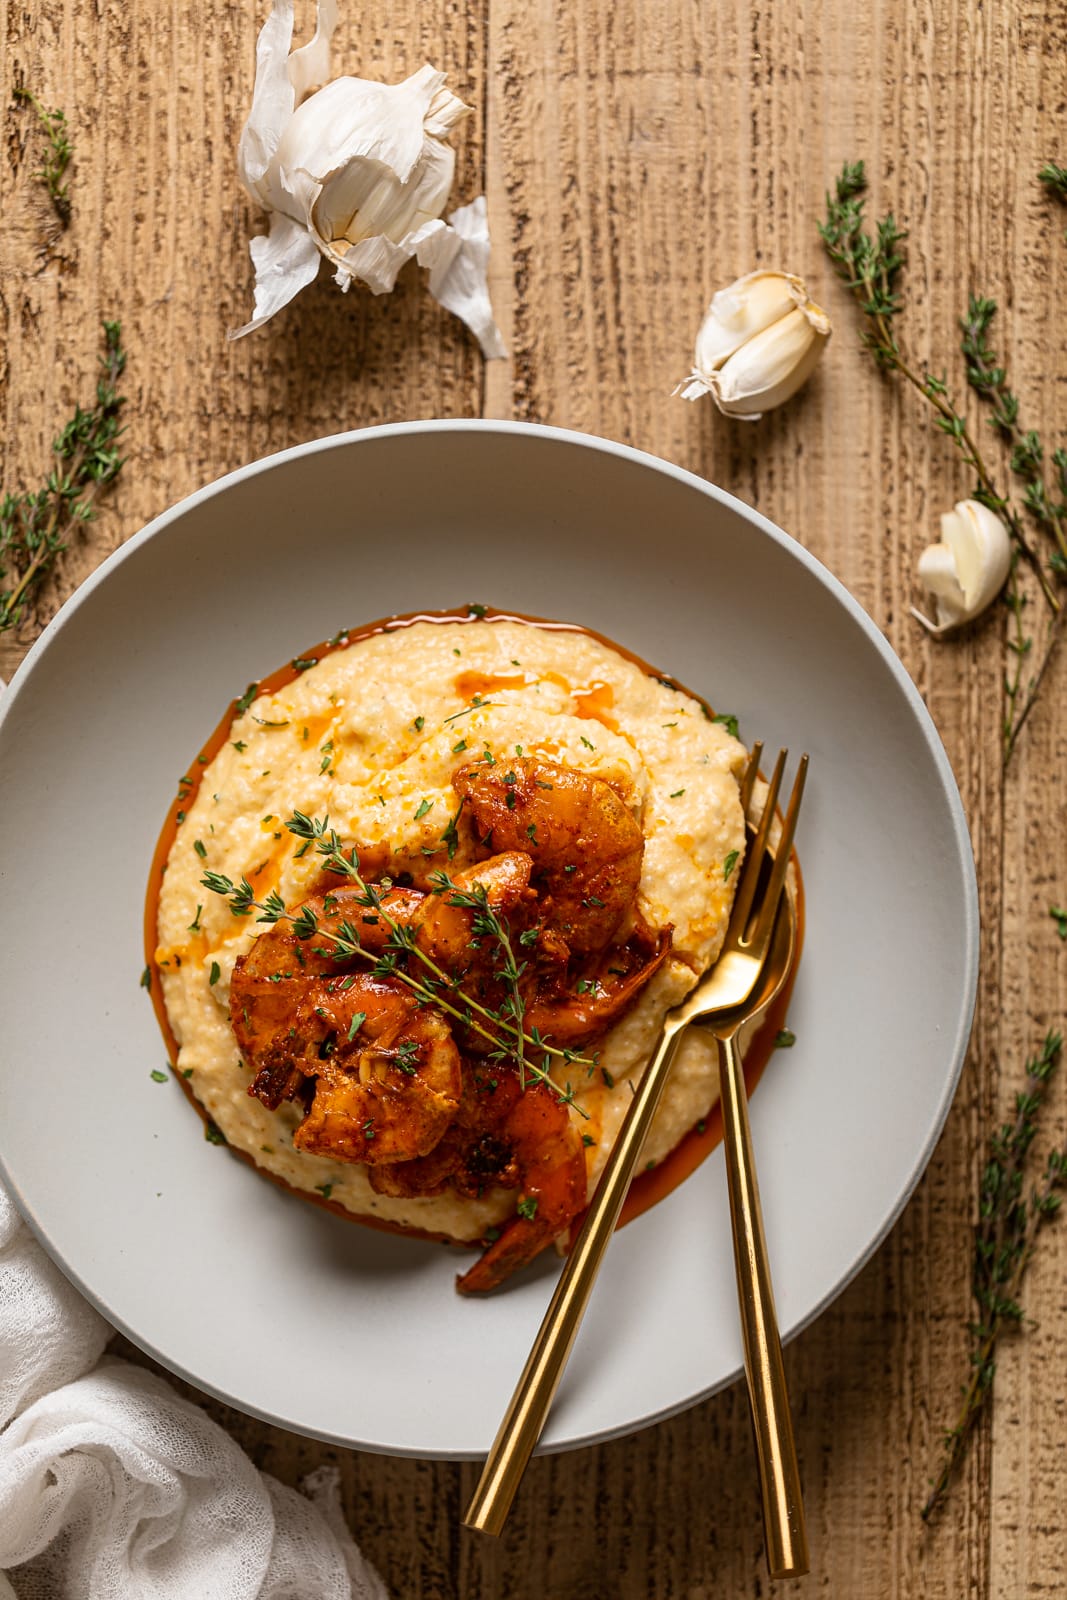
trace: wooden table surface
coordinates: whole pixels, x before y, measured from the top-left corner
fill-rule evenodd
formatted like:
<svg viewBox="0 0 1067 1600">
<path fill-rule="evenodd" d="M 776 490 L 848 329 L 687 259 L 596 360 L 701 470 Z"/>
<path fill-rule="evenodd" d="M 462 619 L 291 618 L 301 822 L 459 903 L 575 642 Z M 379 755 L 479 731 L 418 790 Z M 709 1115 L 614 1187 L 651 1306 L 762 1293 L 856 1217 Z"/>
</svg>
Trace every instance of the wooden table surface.
<svg viewBox="0 0 1067 1600">
<path fill-rule="evenodd" d="M 8 677 L 39 626 L 100 558 L 166 506 L 233 467 L 303 440 L 366 424 L 438 416 L 514 417 L 583 429 L 637 445 L 712 479 L 769 515 L 824 561 L 875 618 L 917 682 L 947 745 L 971 827 L 982 893 L 981 990 L 973 1041 L 946 1130 L 923 1181 L 889 1239 L 833 1307 L 786 1352 L 810 1522 L 813 1574 L 781 1592 L 856 1597 L 1049 1596 L 1067 1593 L 1067 1225 L 1049 1229 L 1025 1289 L 1035 1326 L 1002 1350 L 994 1405 L 943 1518 L 928 1530 L 918 1515 L 966 1366 L 975 1189 L 990 1124 L 1010 1103 L 1024 1054 L 1067 1013 L 1067 956 L 1047 909 L 1067 900 L 1067 660 L 1062 661 L 1005 780 L 999 755 L 1003 611 L 956 646 L 928 642 L 909 615 L 917 552 L 936 535 L 938 513 L 971 489 L 967 474 L 911 394 L 881 380 L 860 350 L 854 313 L 816 238 L 824 188 L 846 159 L 866 158 L 878 208 L 893 207 L 908 227 L 908 339 L 956 376 L 955 319 L 973 287 L 1000 301 L 999 341 L 1030 412 L 1051 431 L 1067 417 L 1066 218 L 1035 181 L 1042 161 L 1066 158 L 1067 14 L 1062 0 L 793 0 L 580 0 L 343 0 L 334 69 L 394 81 L 430 59 L 477 111 L 459 132 L 456 201 L 487 192 L 493 233 L 492 292 L 513 358 L 487 367 L 460 325 L 435 305 L 410 267 L 392 297 L 340 296 L 325 275 L 257 336 L 229 345 L 223 334 L 250 314 L 253 209 L 235 179 L 234 147 L 251 95 L 255 37 L 267 0 L 2 0 L 0 24 L 6 138 L 0 163 L 0 391 L 4 487 L 37 483 L 55 430 L 88 387 L 102 317 L 121 317 L 129 350 L 127 462 L 118 488 L 19 636 L 0 640 L 0 672 Z M 475 1467 L 348 1454 L 274 1429 L 206 1400 L 261 1466 L 290 1483 L 323 1460 L 339 1464 L 351 1526 L 397 1596 L 720 1600 L 768 1593 L 745 1394 L 737 1387 L 631 1439 L 534 1462 L 505 1539 L 492 1543 L 459 1528 Z M 671 397 L 711 291 L 756 264 L 802 272 L 836 324 L 825 362 L 800 398 L 755 428 Z M 42 152 L 31 114 L 10 96 L 19 81 L 67 112 L 74 139 L 72 226 L 61 233 L 33 176 Z M 1064 1129 L 1067 1079 L 1053 1088 L 1048 1131 Z"/>
</svg>

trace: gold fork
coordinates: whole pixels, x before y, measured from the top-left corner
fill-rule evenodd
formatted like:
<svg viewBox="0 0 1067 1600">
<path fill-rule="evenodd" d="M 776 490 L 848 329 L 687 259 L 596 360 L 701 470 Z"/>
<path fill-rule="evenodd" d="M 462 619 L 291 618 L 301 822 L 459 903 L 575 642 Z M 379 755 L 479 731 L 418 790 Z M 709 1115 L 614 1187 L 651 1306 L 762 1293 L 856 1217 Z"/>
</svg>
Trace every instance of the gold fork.
<svg viewBox="0 0 1067 1600">
<path fill-rule="evenodd" d="M 722 953 L 683 1003 L 666 1014 L 659 1044 L 641 1079 L 604 1168 L 581 1231 L 569 1255 L 465 1517 L 465 1526 L 499 1535 L 556 1392 L 684 1030 L 690 1023 L 722 1017 L 730 1042 L 720 1047 L 736 1062 L 736 1029 L 771 949 L 807 768 L 807 756 L 802 757 L 778 841 L 771 851 L 775 807 L 787 756 L 780 752 L 753 839 L 748 848 Z M 767 1455 L 772 1491 L 763 1498 L 769 1533 L 768 1551 L 786 1562 L 781 1573 L 807 1571 L 798 1475 L 786 1402 L 783 1419 L 788 1437 Z M 762 1273 L 754 1260 L 752 1276 L 766 1283 L 766 1295 L 757 1287 L 751 1300 L 759 1306 L 759 1327 L 777 1334 L 764 1249 Z M 742 1213 L 757 1222 L 749 1230 L 758 1247 L 763 1242 L 751 1151 L 741 1167 L 751 1175 Z M 756 744 L 740 787 L 742 810 L 748 814 L 763 746 Z M 737 1120 L 724 1104 L 724 1133 L 738 1133 Z M 783 1537 L 776 1536 L 778 1508 L 788 1508 Z M 782 1428 L 783 1412 L 779 1405 L 773 1412 L 772 1427 Z M 735 1254 L 740 1282 L 739 1234 L 735 1223 Z M 754 1411 L 763 1398 L 749 1385 Z M 743 1309 L 747 1371 L 748 1327 Z M 782 1484 L 773 1483 L 780 1465 Z M 766 1483 L 761 1454 L 761 1484 Z M 782 1372 L 779 1341 L 777 1367 Z"/>
</svg>

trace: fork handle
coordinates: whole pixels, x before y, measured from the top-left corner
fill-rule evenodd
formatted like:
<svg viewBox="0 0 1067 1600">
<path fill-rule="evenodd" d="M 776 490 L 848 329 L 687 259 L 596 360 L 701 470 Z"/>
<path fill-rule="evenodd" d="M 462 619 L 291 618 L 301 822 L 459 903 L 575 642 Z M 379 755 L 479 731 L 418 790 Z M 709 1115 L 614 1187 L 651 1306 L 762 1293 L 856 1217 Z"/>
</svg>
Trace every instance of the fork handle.
<svg viewBox="0 0 1067 1600">
<path fill-rule="evenodd" d="M 541 1434 L 619 1216 L 637 1162 L 684 1030 L 679 1026 L 663 1032 L 657 1050 L 640 1081 L 615 1140 L 576 1241 L 569 1254 L 529 1356 L 490 1452 L 474 1495 L 463 1520 L 467 1527 L 499 1535 L 530 1457 Z"/>
<path fill-rule="evenodd" d="M 719 1040 L 720 1077 L 724 1143 L 745 1366 L 756 1444 L 770 1576 L 774 1579 L 805 1574 L 810 1568 L 803 1504 L 753 1152 L 742 1063 L 735 1036 Z"/>
</svg>

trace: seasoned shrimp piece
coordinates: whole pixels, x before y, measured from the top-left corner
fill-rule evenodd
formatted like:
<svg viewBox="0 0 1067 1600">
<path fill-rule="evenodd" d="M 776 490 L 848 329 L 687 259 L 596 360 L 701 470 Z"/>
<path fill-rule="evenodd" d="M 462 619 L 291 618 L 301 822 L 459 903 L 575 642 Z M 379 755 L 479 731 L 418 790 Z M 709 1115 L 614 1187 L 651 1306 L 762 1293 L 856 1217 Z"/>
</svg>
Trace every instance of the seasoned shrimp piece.
<svg viewBox="0 0 1067 1600">
<path fill-rule="evenodd" d="M 622 928 L 631 914 L 641 873 L 643 842 L 640 826 L 613 788 L 605 781 L 547 760 L 519 756 L 507 764 L 474 762 L 458 769 L 451 780 L 458 795 L 468 803 L 479 832 L 494 851 L 525 851 L 534 862 L 533 879 L 545 885 L 541 908 L 549 928 L 560 931 L 574 956 L 581 957 L 603 950 Z"/>
<path fill-rule="evenodd" d="M 481 1293 L 495 1288 L 566 1229 L 586 1204 L 587 1186 L 584 1146 L 567 1108 L 541 1081 L 520 1090 L 517 1078 L 512 1074 L 507 1081 L 501 1080 L 495 1094 L 503 1093 L 513 1100 L 497 1132 L 482 1139 L 468 1155 L 468 1164 L 487 1166 L 482 1182 L 520 1185 L 517 1212 L 473 1266 L 456 1279 L 460 1293 Z"/>
<path fill-rule="evenodd" d="M 308 1115 L 293 1136 L 294 1147 L 312 1154 L 371 1165 L 418 1159 L 433 1150 L 456 1113 L 461 1090 L 460 1058 L 445 1019 L 434 1008 L 422 1006 L 408 989 L 397 981 L 361 974 L 322 980 L 305 995 L 296 1019 L 296 1030 L 315 1056 L 315 1093 Z"/>
<path fill-rule="evenodd" d="M 428 896 L 414 921 L 419 946 L 457 976 L 464 974 L 484 951 L 474 931 L 476 911 L 456 903 L 457 896 L 438 880 L 435 892 Z M 484 890 L 487 905 L 493 910 L 506 915 L 522 904 L 536 899 L 529 888 L 532 862 L 528 854 L 511 850 L 447 876 L 459 895 Z"/>
<path fill-rule="evenodd" d="M 370 1177 L 379 1193 L 406 1197 L 438 1194 L 449 1188 L 463 1196 L 475 1197 L 491 1186 L 519 1190 L 516 1213 L 475 1264 L 456 1281 L 461 1293 L 477 1293 L 494 1289 L 565 1230 L 587 1202 L 585 1148 L 565 1106 L 542 1082 L 532 1082 L 522 1091 L 516 1072 L 499 1068 L 481 1071 L 470 1062 L 464 1064 L 464 1090 L 456 1119 L 435 1150 L 424 1159 L 375 1168 Z"/>
<path fill-rule="evenodd" d="M 543 1039 L 559 1047 L 580 1049 L 606 1032 L 620 1020 L 636 1001 L 641 991 L 661 967 L 671 948 L 672 928 L 662 930 L 653 943 L 647 934 L 641 939 L 634 938 L 623 947 L 614 947 L 593 966 L 585 969 L 572 987 L 554 986 L 539 989 L 525 1007 L 524 1026 L 527 1032 L 537 1029 Z"/>
<path fill-rule="evenodd" d="M 247 954 L 236 959 L 230 990 L 230 1020 L 237 1043 L 244 1059 L 258 1071 L 253 1091 L 272 1109 L 295 1093 L 301 1078 L 292 1076 L 294 1016 L 311 981 L 350 966 L 352 958 L 336 955 L 329 934 L 346 922 L 356 931 L 364 948 L 375 954 L 383 949 L 391 931 L 384 919 L 366 904 L 361 892 L 349 888 L 330 890 L 310 896 L 293 913 L 314 916 L 317 932 L 300 939 L 289 919 L 278 921 L 258 936 Z M 391 889 L 382 893 L 383 903 L 398 923 L 410 922 L 422 906 L 424 896 L 412 890 Z"/>
</svg>

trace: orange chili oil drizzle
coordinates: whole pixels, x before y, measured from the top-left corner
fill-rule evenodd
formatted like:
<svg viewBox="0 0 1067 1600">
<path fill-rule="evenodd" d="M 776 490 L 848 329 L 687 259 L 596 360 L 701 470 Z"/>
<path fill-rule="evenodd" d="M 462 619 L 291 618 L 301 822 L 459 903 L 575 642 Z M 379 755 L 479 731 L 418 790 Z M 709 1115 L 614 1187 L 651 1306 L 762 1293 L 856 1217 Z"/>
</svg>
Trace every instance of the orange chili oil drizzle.
<svg viewBox="0 0 1067 1600">
<path fill-rule="evenodd" d="M 399 615 L 336 634 L 250 686 L 241 697 L 235 698 L 179 783 L 179 793 L 170 806 L 152 858 L 146 894 L 144 920 L 145 959 L 151 1002 L 174 1068 L 180 1049 L 171 1029 L 163 999 L 161 977 L 155 954 L 158 944 L 158 905 L 166 864 L 179 829 L 198 792 L 205 769 L 227 741 L 239 707 L 264 694 L 274 694 L 330 654 L 371 637 L 421 623 L 514 622 L 547 631 L 570 632 L 591 637 L 638 665 L 644 673 L 690 696 L 712 717 L 708 702 L 668 674 L 657 671 L 636 654 L 589 627 L 479 606 Z M 634 1177 L 617 1226 L 621 1227 L 665 1197 L 705 1160 L 722 1138 L 721 1108 L 717 1102 L 660 1163 Z M 745 1052 L 744 1073 L 748 1094 L 752 1093 L 774 1051 L 776 1038 L 783 1028 L 803 944 L 804 926 L 804 896 L 799 864 L 794 853 L 797 893 L 797 935 L 795 961 L 786 984 L 769 1009 Z M 524 686 L 526 676 L 496 676 L 471 672 L 458 676 L 457 690 L 484 697 L 497 690 Z M 611 687 L 596 682 L 580 698 L 579 715 L 614 723 Z M 300 1191 L 300 1196 L 354 1221 L 395 1232 L 394 1226 L 374 1217 L 357 1217 L 336 1202 Z M 179 1078 L 183 1091 L 206 1124 L 211 1122 L 187 1081 Z M 247 1152 L 235 1151 L 259 1172 L 288 1189 L 292 1186 L 258 1166 Z M 582 1216 L 572 1224 L 571 1238 L 576 1237 Z"/>
</svg>

